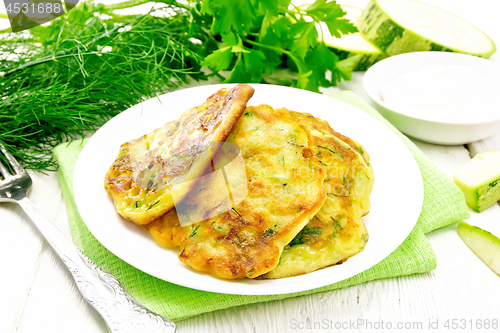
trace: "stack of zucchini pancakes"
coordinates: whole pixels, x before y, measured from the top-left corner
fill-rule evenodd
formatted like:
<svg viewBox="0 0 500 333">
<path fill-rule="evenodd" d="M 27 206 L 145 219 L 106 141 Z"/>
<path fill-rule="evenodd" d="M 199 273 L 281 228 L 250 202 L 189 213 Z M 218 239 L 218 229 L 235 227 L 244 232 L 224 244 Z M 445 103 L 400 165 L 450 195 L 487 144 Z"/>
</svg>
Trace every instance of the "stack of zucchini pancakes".
<svg viewBox="0 0 500 333">
<path fill-rule="evenodd" d="M 242 278 L 274 279 L 300 275 L 343 262 L 363 250 L 369 236 L 362 219 L 370 210 L 370 194 L 375 179 L 367 152 L 360 144 L 332 129 L 328 123 L 309 114 L 292 111 L 283 108 L 275 109 L 268 105 L 246 106 L 255 91 L 244 83 L 234 87 L 217 91 L 201 105 L 187 110 L 179 118 L 137 139 L 124 143 L 105 177 L 104 187 L 114 201 L 117 212 L 124 218 L 147 228 L 158 243 L 167 248 L 177 248 L 179 260 L 197 270 L 208 272 L 217 277 L 228 279 Z"/>
</svg>

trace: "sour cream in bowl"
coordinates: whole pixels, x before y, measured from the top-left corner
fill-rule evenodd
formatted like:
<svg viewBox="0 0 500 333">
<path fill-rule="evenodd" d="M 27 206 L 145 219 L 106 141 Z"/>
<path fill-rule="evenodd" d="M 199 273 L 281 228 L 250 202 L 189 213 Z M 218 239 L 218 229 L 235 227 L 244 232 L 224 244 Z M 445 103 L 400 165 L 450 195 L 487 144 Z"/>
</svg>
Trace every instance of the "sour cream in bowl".
<svg viewBox="0 0 500 333">
<path fill-rule="evenodd" d="M 483 139 L 500 132 L 500 65 L 489 60 L 462 54 L 443 52 L 415 52 L 390 57 L 372 66 L 365 74 L 363 83 L 366 91 L 380 113 L 403 133 L 426 142 L 450 145 L 468 143 Z"/>
</svg>

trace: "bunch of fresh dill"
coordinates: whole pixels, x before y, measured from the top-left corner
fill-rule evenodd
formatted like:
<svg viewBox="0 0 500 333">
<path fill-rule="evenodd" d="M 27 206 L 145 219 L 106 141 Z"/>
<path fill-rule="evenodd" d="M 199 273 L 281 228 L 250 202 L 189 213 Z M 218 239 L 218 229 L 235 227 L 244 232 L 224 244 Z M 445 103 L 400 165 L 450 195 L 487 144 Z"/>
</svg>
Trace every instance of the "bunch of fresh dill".
<svg viewBox="0 0 500 333">
<path fill-rule="evenodd" d="M 56 144 L 84 136 L 85 131 L 92 131 L 104 124 L 110 117 L 143 100 L 171 90 L 183 83 L 187 74 L 199 78 L 203 76 L 199 71 L 204 45 L 190 43 L 189 38 L 206 39 L 201 28 L 186 34 L 190 27 L 190 12 L 173 1 L 147 14 L 126 16 L 115 14 L 114 10 L 146 1 L 135 0 L 109 7 L 91 2 L 81 4 L 49 25 L 32 28 L 29 32 L 4 34 L 0 38 L 0 141 L 28 168 L 39 170 L 53 170 L 56 166 L 50 152 Z M 169 15 L 154 15 L 157 10 L 169 11 Z"/>
</svg>

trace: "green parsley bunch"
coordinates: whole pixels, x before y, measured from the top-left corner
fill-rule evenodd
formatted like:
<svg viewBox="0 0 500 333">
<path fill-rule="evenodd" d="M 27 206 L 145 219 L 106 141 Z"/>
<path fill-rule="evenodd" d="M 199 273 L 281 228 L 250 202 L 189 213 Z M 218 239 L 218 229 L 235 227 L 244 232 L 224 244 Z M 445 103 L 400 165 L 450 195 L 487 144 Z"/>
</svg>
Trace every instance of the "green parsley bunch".
<svg viewBox="0 0 500 333">
<path fill-rule="evenodd" d="M 343 34 L 358 32 L 356 27 L 344 17 L 345 13 L 335 1 L 318 0 L 311 4 L 298 7 L 293 5 L 290 0 L 278 0 L 274 1 L 264 0 L 202 0 L 192 8 L 193 17 L 212 17 L 211 31 L 220 41 L 220 47 L 204 59 L 202 64 L 215 71 L 229 71 L 224 82 L 248 82 L 253 83 L 274 82 L 318 92 L 319 86 L 327 87 L 332 86 L 342 79 L 350 79 L 350 75 L 356 59 L 347 59 L 340 63 L 338 58 L 322 41 L 321 34 L 328 32 L 320 29 L 318 23 L 324 22 L 333 36 L 339 37 Z M 272 76 L 276 69 L 287 68 L 298 74 L 294 79 Z M 332 75 L 327 75 L 329 70 Z"/>
</svg>

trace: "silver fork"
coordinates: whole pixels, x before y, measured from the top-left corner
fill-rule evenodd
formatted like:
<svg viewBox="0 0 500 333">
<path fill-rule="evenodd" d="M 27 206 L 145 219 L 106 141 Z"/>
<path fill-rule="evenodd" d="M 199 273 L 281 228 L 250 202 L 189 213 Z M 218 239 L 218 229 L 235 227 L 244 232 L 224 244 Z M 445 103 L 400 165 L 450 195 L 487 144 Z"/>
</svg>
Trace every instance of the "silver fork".
<svg viewBox="0 0 500 333">
<path fill-rule="evenodd" d="M 12 175 L 0 161 L 0 202 L 14 202 L 20 205 L 25 212 L 31 219 L 73 276 L 77 286 L 85 300 L 102 316 L 112 332 L 128 332 L 132 333 L 145 332 L 158 332 L 171 333 L 175 332 L 175 324 L 169 320 L 162 317 L 152 312 L 141 305 L 128 293 L 115 277 L 94 263 L 77 248 L 62 232 L 47 219 L 37 211 L 34 205 L 25 195 L 32 184 L 31 177 L 5 148 L 0 142 L 0 150 L 9 162 L 14 171 Z"/>
</svg>

